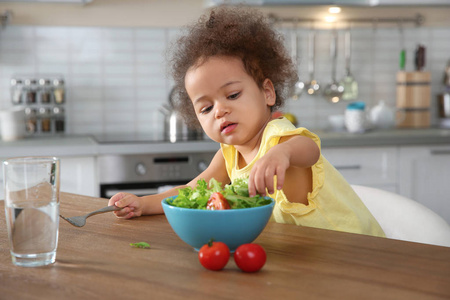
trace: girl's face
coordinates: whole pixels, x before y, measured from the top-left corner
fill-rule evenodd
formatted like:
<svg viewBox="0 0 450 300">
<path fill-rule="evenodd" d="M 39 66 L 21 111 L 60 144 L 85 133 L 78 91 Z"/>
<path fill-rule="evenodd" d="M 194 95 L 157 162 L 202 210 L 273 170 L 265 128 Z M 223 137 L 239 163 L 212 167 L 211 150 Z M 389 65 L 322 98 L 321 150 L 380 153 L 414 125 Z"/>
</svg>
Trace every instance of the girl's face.
<svg viewBox="0 0 450 300">
<path fill-rule="evenodd" d="M 186 90 L 193 104 L 196 115 L 205 133 L 214 141 L 232 145 L 250 145 L 254 142 L 259 140 L 267 123 L 271 120 L 271 107 L 275 102 L 275 91 L 272 83 L 268 78 L 264 82 L 261 90 L 255 81 L 246 71 L 240 58 L 224 56 L 216 56 L 210 58 L 199 66 L 191 67 L 186 74 L 185 81 Z"/>
</svg>

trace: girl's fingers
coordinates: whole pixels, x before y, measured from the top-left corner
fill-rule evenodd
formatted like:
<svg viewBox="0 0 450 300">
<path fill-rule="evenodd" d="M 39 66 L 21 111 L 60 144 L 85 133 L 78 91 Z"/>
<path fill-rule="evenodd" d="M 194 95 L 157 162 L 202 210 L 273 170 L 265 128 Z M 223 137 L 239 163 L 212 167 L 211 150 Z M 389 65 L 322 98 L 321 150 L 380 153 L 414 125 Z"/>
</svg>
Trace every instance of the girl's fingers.
<svg viewBox="0 0 450 300">
<path fill-rule="evenodd" d="M 264 176 L 265 182 L 264 186 L 264 190 L 267 190 L 268 194 L 273 194 L 273 185 L 274 187 L 273 180 L 273 173 L 268 171 L 266 171 L 266 175 Z"/>
<path fill-rule="evenodd" d="M 130 207 L 126 207 L 119 211 L 114 211 L 114 213 L 117 217 L 122 218 L 123 218 L 127 219 L 132 217 L 136 214 L 134 214 L 134 209 Z"/>
<path fill-rule="evenodd" d="M 125 194 L 124 196 L 114 203 L 118 207 L 125 207 L 131 205 L 135 200 L 135 196 L 133 195 L 129 195 Z"/>
<path fill-rule="evenodd" d="M 285 178 L 285 171 L 280 169 L 278 169 L 276 174 L 277 178 L 277 190 L 281 190 L 283 186 Z"/>
<path fill-rule="evenodd" d="M 122 193 L 118 193 L 114 195 L 109 199 L 108 204 L 109 205 L 115 205 L 117 201 L 118 201 L 124 197 L 124 194 Z"/>
<path fill-rule="evenodd" d="M 255 172 L 253 171 L 256 169 L 253 169 L 250 174 L 249 177 L 248 186 L 249 196 L 251 197 L 255 196 L 257 192 L 256 189 L 254 177 Z"/>
<path fill-rule="evenodd" d="M 255 182 L 257 193 L 262 196 L 266 196 L 266 181 L 265 177 L 266 177 L 264 173 L 262 175 L 262 172 L 257 172 L 257 174 L 255 174 Z"/>
<path fill-rule="evenodd" d="M 128 219 L 135 217 L 134 216 L 134 212 L 130 212 L 123 218 Z"/>
</svg>

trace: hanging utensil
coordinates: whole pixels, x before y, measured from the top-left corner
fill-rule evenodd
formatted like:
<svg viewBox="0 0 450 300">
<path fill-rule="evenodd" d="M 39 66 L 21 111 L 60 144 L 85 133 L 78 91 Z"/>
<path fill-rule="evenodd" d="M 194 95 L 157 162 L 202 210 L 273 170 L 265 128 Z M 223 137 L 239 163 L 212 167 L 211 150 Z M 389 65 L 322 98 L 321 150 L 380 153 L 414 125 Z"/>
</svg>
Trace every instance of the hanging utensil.
<svg viewBox="0 0 450 300">
<path fill-rule="evenodd" d="M 336 103 L 340 101 L 345 88 L 336 81 L 336 73 L 337 53 L 337 49 L 338 35 L 336 29 L 333 29 L 333 35 L 331 41 L 330 51 L 332 60 L 332 79 L 331 83 L 326 86 L 324 90 L 323 94 L 326 99 L 332 103 Z"/>
<path fill-rule="evenodd" d="M 315 78 L 315 52 L 316 34 L 315 30 L 311 30 L 309 34 L 309 38 L 308 43 L 309 47 L 308 51 L 309 57 L 309 63 L 308 67 L 310 80 L 306 85 L 306 90 L 309 95 L 317 95 L 320 89 L 320 87 L 319 83 Z"/>
<path fill-rule="evenodd" d="M 404 38 L 403 25 L 401 21 L 399 23 L 400 41 L 401 45 L 400 44 L 401 51 L 400 49 L 399 63 L 400 71 L 404 71 L 405 70 L 406 58 L 406 51 L 404 43 Z"/>
<path fill-rule="evenodd" d="M 342 100 L 355 100 L 358 96 L 358 84 L 357 82 L 351 73 L 350 69 L 351 55 L 351 28 L 349 27 L 345 33 L 344 40 L 345 48 L 344 46 L 345 54 L 345 63 L 346 73 L 344 77 L 341 81 L 340 84 L 344 87 L 344 91 L 342 95 Z"/>
<path fill-rule="evenodd" d="M 298 60 L 298 39 L 297 26 L 295 23 L 294 26 L 293 32 L 291 36 L 291 49 L 292 53 L 293 61 L 297 69 L 299 65 Z M 292 89 L 291 98 L 294 100 L 298 100 L 303 92 L 303 91 L 305 87 L 305 83 L 299 79 L 295 84 Z"/>
<path fill-rule="evenodd" d="M 425 47 L 422 45 L 418 45 L 415 52 L 415 67 L 416 71 L 423 71 L 423 69 L 425 65 Z"/>
</svg>

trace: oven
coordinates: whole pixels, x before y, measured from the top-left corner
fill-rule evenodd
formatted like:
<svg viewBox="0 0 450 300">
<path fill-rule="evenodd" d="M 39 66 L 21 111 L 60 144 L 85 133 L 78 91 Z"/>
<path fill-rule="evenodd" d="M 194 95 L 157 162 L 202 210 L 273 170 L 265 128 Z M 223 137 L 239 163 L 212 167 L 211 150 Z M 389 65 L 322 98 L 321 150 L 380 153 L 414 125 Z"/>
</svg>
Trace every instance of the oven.
<svg viewBox="0 0 450 300">
<path fill-rule="evenodd" d="M 207 168 L 215 153 L 216 152 L 195 152 L 184 154 L 175 153 L 159 154 L 117 155 L 103 155 L 98 158 L 98 166 L 100 189 L 100 197 L 109 198 L 119 192 L 126 192 L 141 196 L 159 193 L 164 191 L 174 186 L 183 185 L 190 181 Z"/>
</svg>

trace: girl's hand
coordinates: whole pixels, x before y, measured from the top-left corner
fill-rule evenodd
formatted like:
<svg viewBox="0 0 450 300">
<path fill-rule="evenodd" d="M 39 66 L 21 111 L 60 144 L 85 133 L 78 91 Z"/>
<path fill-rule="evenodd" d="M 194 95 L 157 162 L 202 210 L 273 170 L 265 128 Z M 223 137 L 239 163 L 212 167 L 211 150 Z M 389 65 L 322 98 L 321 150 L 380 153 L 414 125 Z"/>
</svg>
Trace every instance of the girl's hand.
<svg viewBox="0 0 450 300">
<path fill-rule="evenodd" d="M 123 209 L 119 211 L 114 211 L 114 214 L 118 217 L 127 219 L 140 216 L 142 215 L 143 204 L 141 198 L 135 195 L 129 193 L 125 193 L 121 192 L 116 194 L 109 199 L 108 205 L 115 205 Z"/>
<path fill-rule="evenodd" d="M 277 190 L 281 189 L 284 183 L 286 170 L 290 167 L 290 160 L 289 156 L 286 152 L 282 151 L 282 147 L 275 146 L 271 149 L 255 163 L 250 173 L 248 185 L 250 197 L 259 194 L 262 196 L 266 196 L 266 189 L 269 194 L 273 194 L 275 192 L 274 181 L 274 176 L 277 175 Z"/>
<path fill-rule="evenodd" d="M 311 138 L 302 136 L 289 136 L 280 138 L 280 143 L 274 146 L 262 157 L 255 163 L 249 177 L 249 193 L 251 197 L 258 193 L 264 197 L 267 190 L 269 194 L 274 193 L 274 176 L 277 175 L 277 190 L 282 189 L 285 179 L 286 172 L 289 167 L 309 168 L 317 162 L 320 157 L 320 150 L 317 144 Z"/>
</svg>

